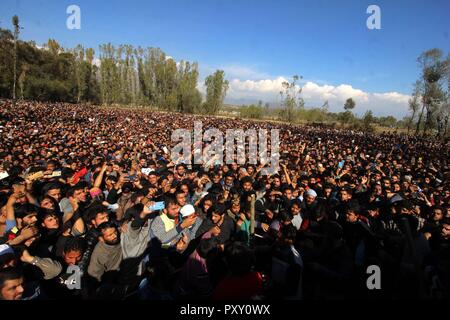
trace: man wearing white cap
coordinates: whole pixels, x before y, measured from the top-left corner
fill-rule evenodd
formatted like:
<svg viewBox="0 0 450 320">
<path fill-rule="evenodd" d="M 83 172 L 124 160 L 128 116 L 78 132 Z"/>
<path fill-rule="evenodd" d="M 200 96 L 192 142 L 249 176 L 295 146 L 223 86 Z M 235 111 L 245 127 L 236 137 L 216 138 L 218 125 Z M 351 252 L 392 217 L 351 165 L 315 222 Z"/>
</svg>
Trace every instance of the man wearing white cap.
<svg viewBox="0 0 450 320">
<path fill-rule="evenodd" d="M 317 196 L 317 194 L 313 189 L 309 189 L 305 194 L 305 200 L 308 205 L 312 205 L 314 202 Z"/>
<path fill-rule="evenodd" d="M 188 217 L 195 213 L 195 207 L 190 204 L 186 204 L 188 205 L 184 205 L 180 210 L 180 212 L 182 219 L 183 220 Z M 191 226 L 190 226 L 189 229 L 193 227 Z"/>
<path fill-rule="evenodd" d="M 318 202 L 317 201 L 317 194 L 315 190 L 311 189 L 307 190 L 304 195 L 304 200 L 301 205 L 301 210 L 302 218 L 305 219 L 309 219 Z"/>
</svg>

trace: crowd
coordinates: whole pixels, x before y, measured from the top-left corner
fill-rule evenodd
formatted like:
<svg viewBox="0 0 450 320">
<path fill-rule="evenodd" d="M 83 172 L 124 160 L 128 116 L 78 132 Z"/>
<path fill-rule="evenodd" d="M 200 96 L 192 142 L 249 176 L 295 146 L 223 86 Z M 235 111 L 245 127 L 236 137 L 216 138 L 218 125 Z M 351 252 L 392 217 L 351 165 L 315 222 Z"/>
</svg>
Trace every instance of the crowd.
<svg viewBox="0 0 450 320">
<path fill-rule="evenodd" d="M 392 133 L 374 134 L 347 130 L 200 116 L 59 103 L 19 102 L 14 106 L 10 100 L 0 100 L 0 300 L 35 299 L 146 299 L 159 300 L 202 299 L 295 299 L 450 298 L 450 230 L 449 143 L 427 138 Z M 203 128 L 280 129 L 280 171 L 269 175 L 263 164 L 218 164 L 211 166 L 175 164 L 170 154 L 172 132 L 179 128 L 192 129 L 195 121 L 202 121 Z M 368 289 L 368 266 L 377 266 L 381 273 L 379 290 Z M 254 208 L 255 224 L 251 219 Z"/>
</svg>

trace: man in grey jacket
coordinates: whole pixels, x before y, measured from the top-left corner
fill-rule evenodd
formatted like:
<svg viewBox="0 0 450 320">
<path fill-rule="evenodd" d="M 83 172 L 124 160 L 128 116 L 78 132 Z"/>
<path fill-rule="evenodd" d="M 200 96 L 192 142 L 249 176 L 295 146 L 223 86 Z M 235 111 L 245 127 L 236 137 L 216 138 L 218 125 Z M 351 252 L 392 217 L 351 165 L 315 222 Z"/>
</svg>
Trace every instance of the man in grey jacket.
<svg viewBox="0 0 450 320">
<path fill-rule="evenodd" d="M 156 212 L 150 210 L 148 206 L 138 203 L 130 208 L 125 212 L 124 219 L 127 222 L 122 226 L 121 241 L 123 260 L 135 258 L 139 259 L 136 275 L 141 275 L 144 267 L 143 257 L 147 250 L 150 239 L 150 223 L 149 219 L 153 217 L 152 213 L 156 214 Z"/>
<path fill-rule="evenodd" d="M 110 271 L 118 271 L 123 258 L 123 255 L 120 240 L 120 234 L 115 224 L 111 222 L 103 222 L 98 228 L 101 233 L 99 240 L 92 254 L 88 268 L 88 274 L 100 282 L 104 274 Z"/>
</svg>

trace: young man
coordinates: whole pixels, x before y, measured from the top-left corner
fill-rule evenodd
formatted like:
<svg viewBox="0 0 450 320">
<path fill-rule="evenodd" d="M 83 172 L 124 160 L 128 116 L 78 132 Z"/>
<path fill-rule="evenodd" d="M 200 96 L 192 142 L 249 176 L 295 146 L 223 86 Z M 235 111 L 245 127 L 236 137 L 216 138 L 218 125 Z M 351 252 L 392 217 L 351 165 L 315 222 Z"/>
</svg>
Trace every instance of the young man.
<svg viewBox="0 0 450 320">
<path fill-rule="evenodd" d="M 63 272 L 64 266 L 77 265 L 81 260 L 83 253 L 85 249 L 85 239 L 78 237 L 70 237 L 66 242 L 64 246 L 63 255 L 60 259 L 42 258 L 36 256 L 32 256 L 27 250 L 24 250 L 21 257 L 22 262 L 33 265 L 37 267 L 41 270 L 43 274 L 43 278 L 46 280 L 54 279 Z"/>
<path fill-rule="evenodd" d="M 120 234 L 118 229 L 114 223 L 110 222 L 103 222 L 98 228 L 101 234 L 98 242 L 92 254 L 88 268 L 88 274 L 99 282 L 102 282 L 102 276 L 109 271 L 118 271 L 122 260 L 122 250 L 120 240 Z"/>
<path fill-rule="evenodd" d="M 204 220 L 202 224 L 195 235 L 201 236 L 210 231 L 212 235 L 218 234 L 216 237 L 219 244 L 223 244 L 227 241 L 234 235 L 236 227 L 235 225 L 235 221 L 226 214 L 226 207 L 219 205 L 217 205 L 210 208 L 207 214 L 208 218 Z"/>
<path fill-rule="evenodd" d="M 292 225 L 294 226 L 296 230 L 300 230 L 300 228 L 302 224 L 303 219 L 301 215 L 301 204 L 300 200 L 296 199 L 294 200 L 293 201 L 290 210 L 292 217 Z"/>
</svg>

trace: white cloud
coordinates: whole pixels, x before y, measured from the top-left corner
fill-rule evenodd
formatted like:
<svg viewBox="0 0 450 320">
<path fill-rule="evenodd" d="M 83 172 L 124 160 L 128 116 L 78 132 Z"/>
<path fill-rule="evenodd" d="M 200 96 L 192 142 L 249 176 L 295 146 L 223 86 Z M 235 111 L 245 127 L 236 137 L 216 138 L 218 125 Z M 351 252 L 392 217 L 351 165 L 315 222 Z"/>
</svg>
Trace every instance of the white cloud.
<svg viewBox="0 0 450 320">
<path fill-rule="evenodd" d="M 356 88 L 349 84 L 331 85 L 322 80 L 312 79 L 303 79 L 298 82 L 302 85 L 302 92 L 301 96 L 305 101 L 306 107 L 318 107 L 322 106 L 324 102 L 328 100 L 331 112 L 339 112 L 343 111 L 343 105 L 348 98 L 353 98 L 356 103 L 356 106 L 353 112 L 359 115 L 364 114 L 368 109 L 372 110 L 375 115 L 379 116 L 392 115 L 400 119 L 408 114 L 408 100 L 411 96 L 402 94 L 398 92 L 369 92 Z M 251 67 L 244 66 L 237 64 L 228 64 L 217 68 L 204 64 L 200 64 L 200 70 L 201 78 L 198 84 L 199 89 L 203 94 L 207 93 L 204 84 L 204 78 L 218 69 L 224 70 L 226 77 L 230 83 L 225 102 L 235 104 L 254 103 L 260 100 L 274 104 L 280 103 L 280 91 L 283 90 L 282 83 L 286 81 L 290 81 L 290 78 L 283 76 L 274 77 Z"/>
<path fill-rule="evenodd" d="M 305 101 L 306 106 L 321 106 L 327 99 L 330 106 L 330 111 L 336 112 L 343 111 L 343 106 L 346 99 L 353 98 L 357 104 L 354 112 L 360 115 L 370 109 L 377 115 L 393 115 L 400 118 L 407 114 L 409 96 L 396 92 L 376 93 L 366 92 L 360 89 L 355 88 L 348 84 L 341 84 L 336 86 L 325 84 L 321 85 L 309 80 L 303 85 L 302 96 Z M 261 100 L 269 102 L 279 101 L 279 93 L 282 89 L 282 82 L 289 80 L 284 77 L 278 77 L 273 79 L 255 80 L 249 80 L 231 79 L 230 86 L 227 96 L 227 100 L 231 102 L 242 100 Z"/>
</svg>

